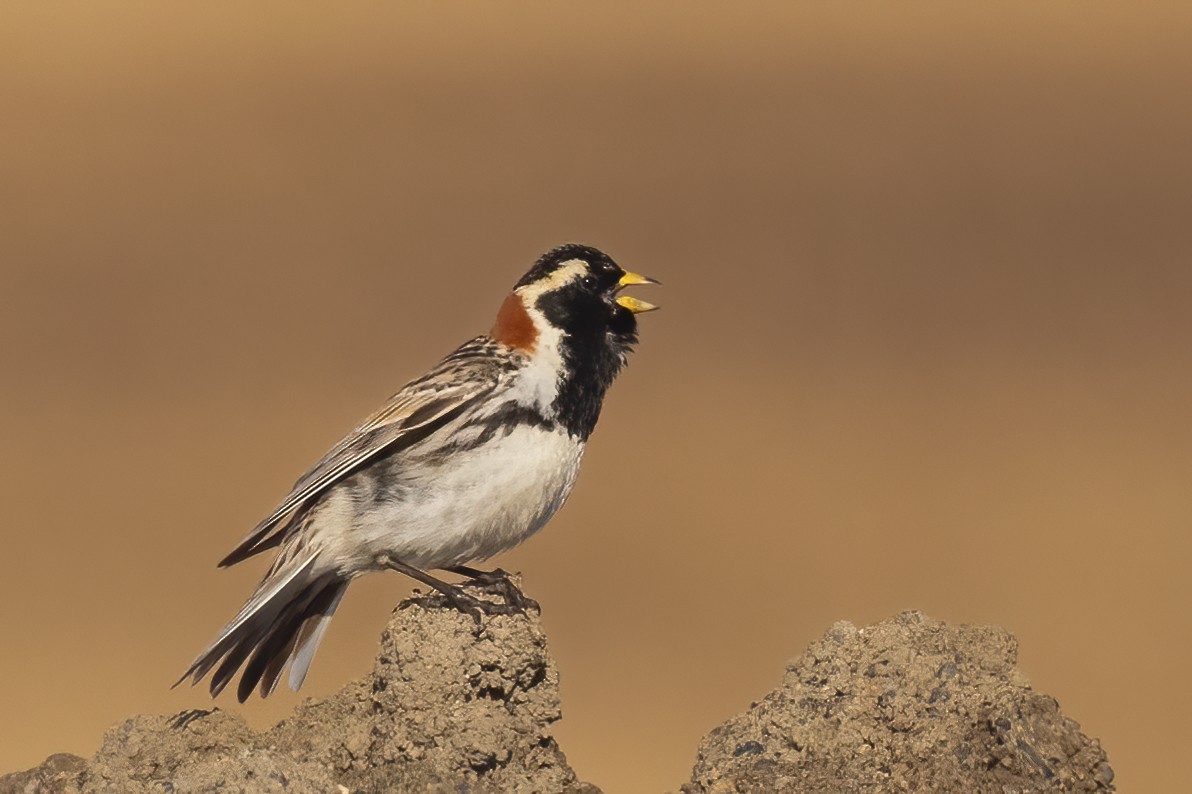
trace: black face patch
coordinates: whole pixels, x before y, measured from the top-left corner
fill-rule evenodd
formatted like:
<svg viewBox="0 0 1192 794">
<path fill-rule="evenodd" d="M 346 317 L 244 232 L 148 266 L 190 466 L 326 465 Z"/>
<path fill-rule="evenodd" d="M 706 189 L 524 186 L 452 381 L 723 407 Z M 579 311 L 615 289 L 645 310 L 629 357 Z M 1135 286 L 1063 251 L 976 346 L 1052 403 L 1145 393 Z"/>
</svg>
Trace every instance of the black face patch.
<svg viewBox="0 0 1192 794">
<path fill-rule="evenodd" d="M 633 314 L 613 301 L 613 289 L 620 276 L 615 275 L 611 287 L 585 285 L 582 279 L 542 295 L 535 304 L 548 321 L 564 333 L 561 348 L 565 370 L 554 405 L 560 422 L 570 433 L 586 440 L 596 425 L 605 393 L 624 364 L 632 345 L 637 341 L 636 320 Z"/>
<path fill-rule="evenodd" d="M 543 281 L 555 273 L 567 262 L 581 261 L 585 268 L 569 280 L 539 295 L 534 306 L 550 324 L 564 332 L 560 348 L 564 366 L 554 407 L 559 422 L 573 435 L 585 440 L 595 427 L 604 395 L 624 363 L 632 345 L 637 342 L 637 322 L 634 314 L 615 302 L 620 280 L 626 273 L 608 255 L 593 247 L 568 243 L 544 254 L 516 285 L 515 290 Z"/>
</svg>

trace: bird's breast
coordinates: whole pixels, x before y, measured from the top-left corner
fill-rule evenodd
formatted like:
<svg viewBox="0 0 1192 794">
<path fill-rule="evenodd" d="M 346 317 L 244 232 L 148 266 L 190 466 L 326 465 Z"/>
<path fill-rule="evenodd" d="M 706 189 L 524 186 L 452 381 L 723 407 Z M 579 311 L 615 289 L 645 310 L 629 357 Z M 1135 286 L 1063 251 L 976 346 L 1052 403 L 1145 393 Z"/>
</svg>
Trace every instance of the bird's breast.
<svg viewBox="0 0 1192 794">
<path fill-rule="evenodd" d="M 585 444 L 558 428 L 520 423 L 502 429 L 476 446 L 457 448 L 440 456 L 413 461 L 399 456 L 381 461 L 343 484 L 353 492 L 344 495 L 352 529 L 340 533 L 349 547 L 342 550 L 362 567 L 379 553 L 390 554 L 409 564 L 424 568 L 441 568 L 487 558 L 516 545 L 543 527 L 561 507 L 575 484 Z"/>
</svg>

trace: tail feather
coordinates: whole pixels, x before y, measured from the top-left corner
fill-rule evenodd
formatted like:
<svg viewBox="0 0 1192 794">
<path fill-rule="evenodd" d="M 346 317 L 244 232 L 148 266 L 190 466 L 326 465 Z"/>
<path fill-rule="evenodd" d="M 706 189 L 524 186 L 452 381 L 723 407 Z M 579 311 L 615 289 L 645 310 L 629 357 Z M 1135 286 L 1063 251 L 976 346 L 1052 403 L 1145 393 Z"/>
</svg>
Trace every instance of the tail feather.
<svg viewBox="0 0 1192 794">
<path fill-rule="evenodd" d="M 269 574 L 238 613 L 221 632 L 219 636 L 196 659 L 174 686 L 179 684 L 188 677 L 192 679 L 192 685 L 197 684 L 221 659 L 230 654 L 234 656 L 241 652 L 237 650 L 250 637 L 259 638 L 262 629 L 270 625 L 286 604 L 308 584 L 308 572 L 316 557 L 312 555 L 297 564 Z M 214 680 L 212 686 L 212 696 L 219 694 Z M 235 673 L 234 668 L 227 673 Z"/>
<path fill-rule="evenodd" d="M 190 669 L 179 681 L 193 675 L 193 683 L 197 683 L 233 646 L 242 642 L 246 634 L 253 633 L 249 624 L 268 625 L 287 603 L 309 583 L 309 570 L 313 565 L 317 556 L 313 554 L 295 564 L 286 566 L 280 570 L 269 574 L 231 622 L 222 630 L 219 636 L 196 660 Z"/>
<path fill-rule="evenodd" d="M 346 584 L 337 577 L 329 577 L 312 586 L 307 592 L 304 602 L 293 602 L 265 640 L 260 643 L 244 670 L 238 688 L 238 698 L 242 703 L 259 683 L 261 696 L 266 697 L 272 692 L 282 669 L 291 660 L 294 648 L 305 627 L 311 623 L 322 619 L 329 602 L 342 592 Z"/>
<path fill-rule="evenodd" d="M 291 689 L 295 692 L 302 686 L 315 653 L 346 590 L 346 583 L 335 589 L 323 614 L 317 618 L 307 621 L 297 636 L 297 646 L 292 655 L 288 682 Z M 275 683 L 271 681 L 270 692 Z"/>
<path fill-rule="evenodd" d="M 271 693 L 282 670 L 302 652 L 301 675 L 296 679 L 300 685 L 318 643 L 309 641 L 314 634 L 320 637 L 349 582 L 334 572 L 313 572 L 316 555 L 312 555 L 269 575 L 237 615 L 210 646 L 200 654 L 175 686 L 189 678 L 194 686 L 215 668 L 209 684 L 212 697 L 218 696 L 244 665 L 244 670 L 236 692 L 242 703 L 259 682 L 263 698 Z M 291 674 L 291 687 L 295 679 Z"/>
<path fill-rule="evenodd" d="M 262 673 L 260 681 L 260 693 L 262 698 L 267 697 L 274 691 L 278 679 L 287 662 L 291 661 L 295 644 L 298 640 L 302 629 L 289 637 L 285 646 L 271 658 Z M 302 624 L 304 629 L 311 620 Z"/>
<path fill-rule="evenodd" d="M 233 678 L 260 640 L 259 631 L 250 636 L 247 631 L 237 644 L 229 651 L 216 671 L 212 674 L 210 684 L 210 692 L 212 697 L 218 697 Z"/>
<path fill-rule="evenodd" d="M 256 687 L 270 662 L 277 658 L 295 635 L 302 622 L 302 616 L 293 614 L 288 616 L 271 631 L 266 638 L 257 645 L 250 659 L 243 669 L 237 689 L 237 699 L 243 703 Z"/>
</svg>

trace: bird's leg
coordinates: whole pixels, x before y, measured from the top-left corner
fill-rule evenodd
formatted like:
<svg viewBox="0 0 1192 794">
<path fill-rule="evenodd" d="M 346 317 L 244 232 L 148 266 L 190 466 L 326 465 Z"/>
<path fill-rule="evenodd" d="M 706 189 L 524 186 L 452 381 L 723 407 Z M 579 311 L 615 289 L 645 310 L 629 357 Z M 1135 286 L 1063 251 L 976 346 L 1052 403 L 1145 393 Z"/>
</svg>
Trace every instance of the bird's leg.
<svg viewBox="0 0 1192 794">
<path fill-rule="evenodd" d="M 385 566 L 404 574 L 440 592 L 452 607 L 463 613 L 471 616 L 477 624 L 481 624 L 481 613 L 490 615 L 499 614 L 511 614 L 519 610 L 511 604 L 500 604 L 470 596 L 459 587 L 440 580 L 419 569 L 386 556 L 381 561 Z"/>
<path fill-rule="evenodd" d="M 489 571 L 485 571 L 467 566 L 463 565 L 458 565 L 444 569 L 454 573 L 467 577 L 477 584 L 495 584 L 500 582 L 509 580 L 509 573 L 499 568 Z"/>
<path fill-rule="evenodd" d="M 526 596 L 511 578 L 509 573 L 499 568 L 488 572 L 462 565 L 445 568 L 452 573 L 468 577 L 471 581 L 464 584 L 473 584 L 489 592 L 499 593 L 505 600 L 508 605 L 524 614 L 527 610 L 532 609 L 541 613 L 541 608 L 537 601 Z"/>
</svg>

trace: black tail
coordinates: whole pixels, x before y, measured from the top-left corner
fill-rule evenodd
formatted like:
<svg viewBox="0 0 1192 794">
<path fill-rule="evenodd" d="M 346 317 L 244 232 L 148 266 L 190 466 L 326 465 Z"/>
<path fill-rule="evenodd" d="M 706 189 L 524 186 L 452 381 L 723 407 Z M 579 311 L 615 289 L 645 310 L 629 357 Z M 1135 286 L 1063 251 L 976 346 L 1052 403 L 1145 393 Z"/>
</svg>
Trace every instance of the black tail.
<svg viewBox="0 0 1192 794">
<path fill-rule="evenodd" d="M 269 575 L 236 617 L 195 661 L 174 686 L 189 678 L 195 685 L 218 665 L 211 677 L 210 690 L 213 697 L 218 696 L 240 669 L 245 666 L 237 690 L 238 698 L 242 703 L 259 683 L 261 697 L 267 697 L 274 689 L 284 668 L 290 663 L 289 684 L 296 691 L 304 681 L 318 644 L 346 589 L 349 581 L 332 572 L 312 573 L 314 557 L 303 564 Z"/>
</svg>

